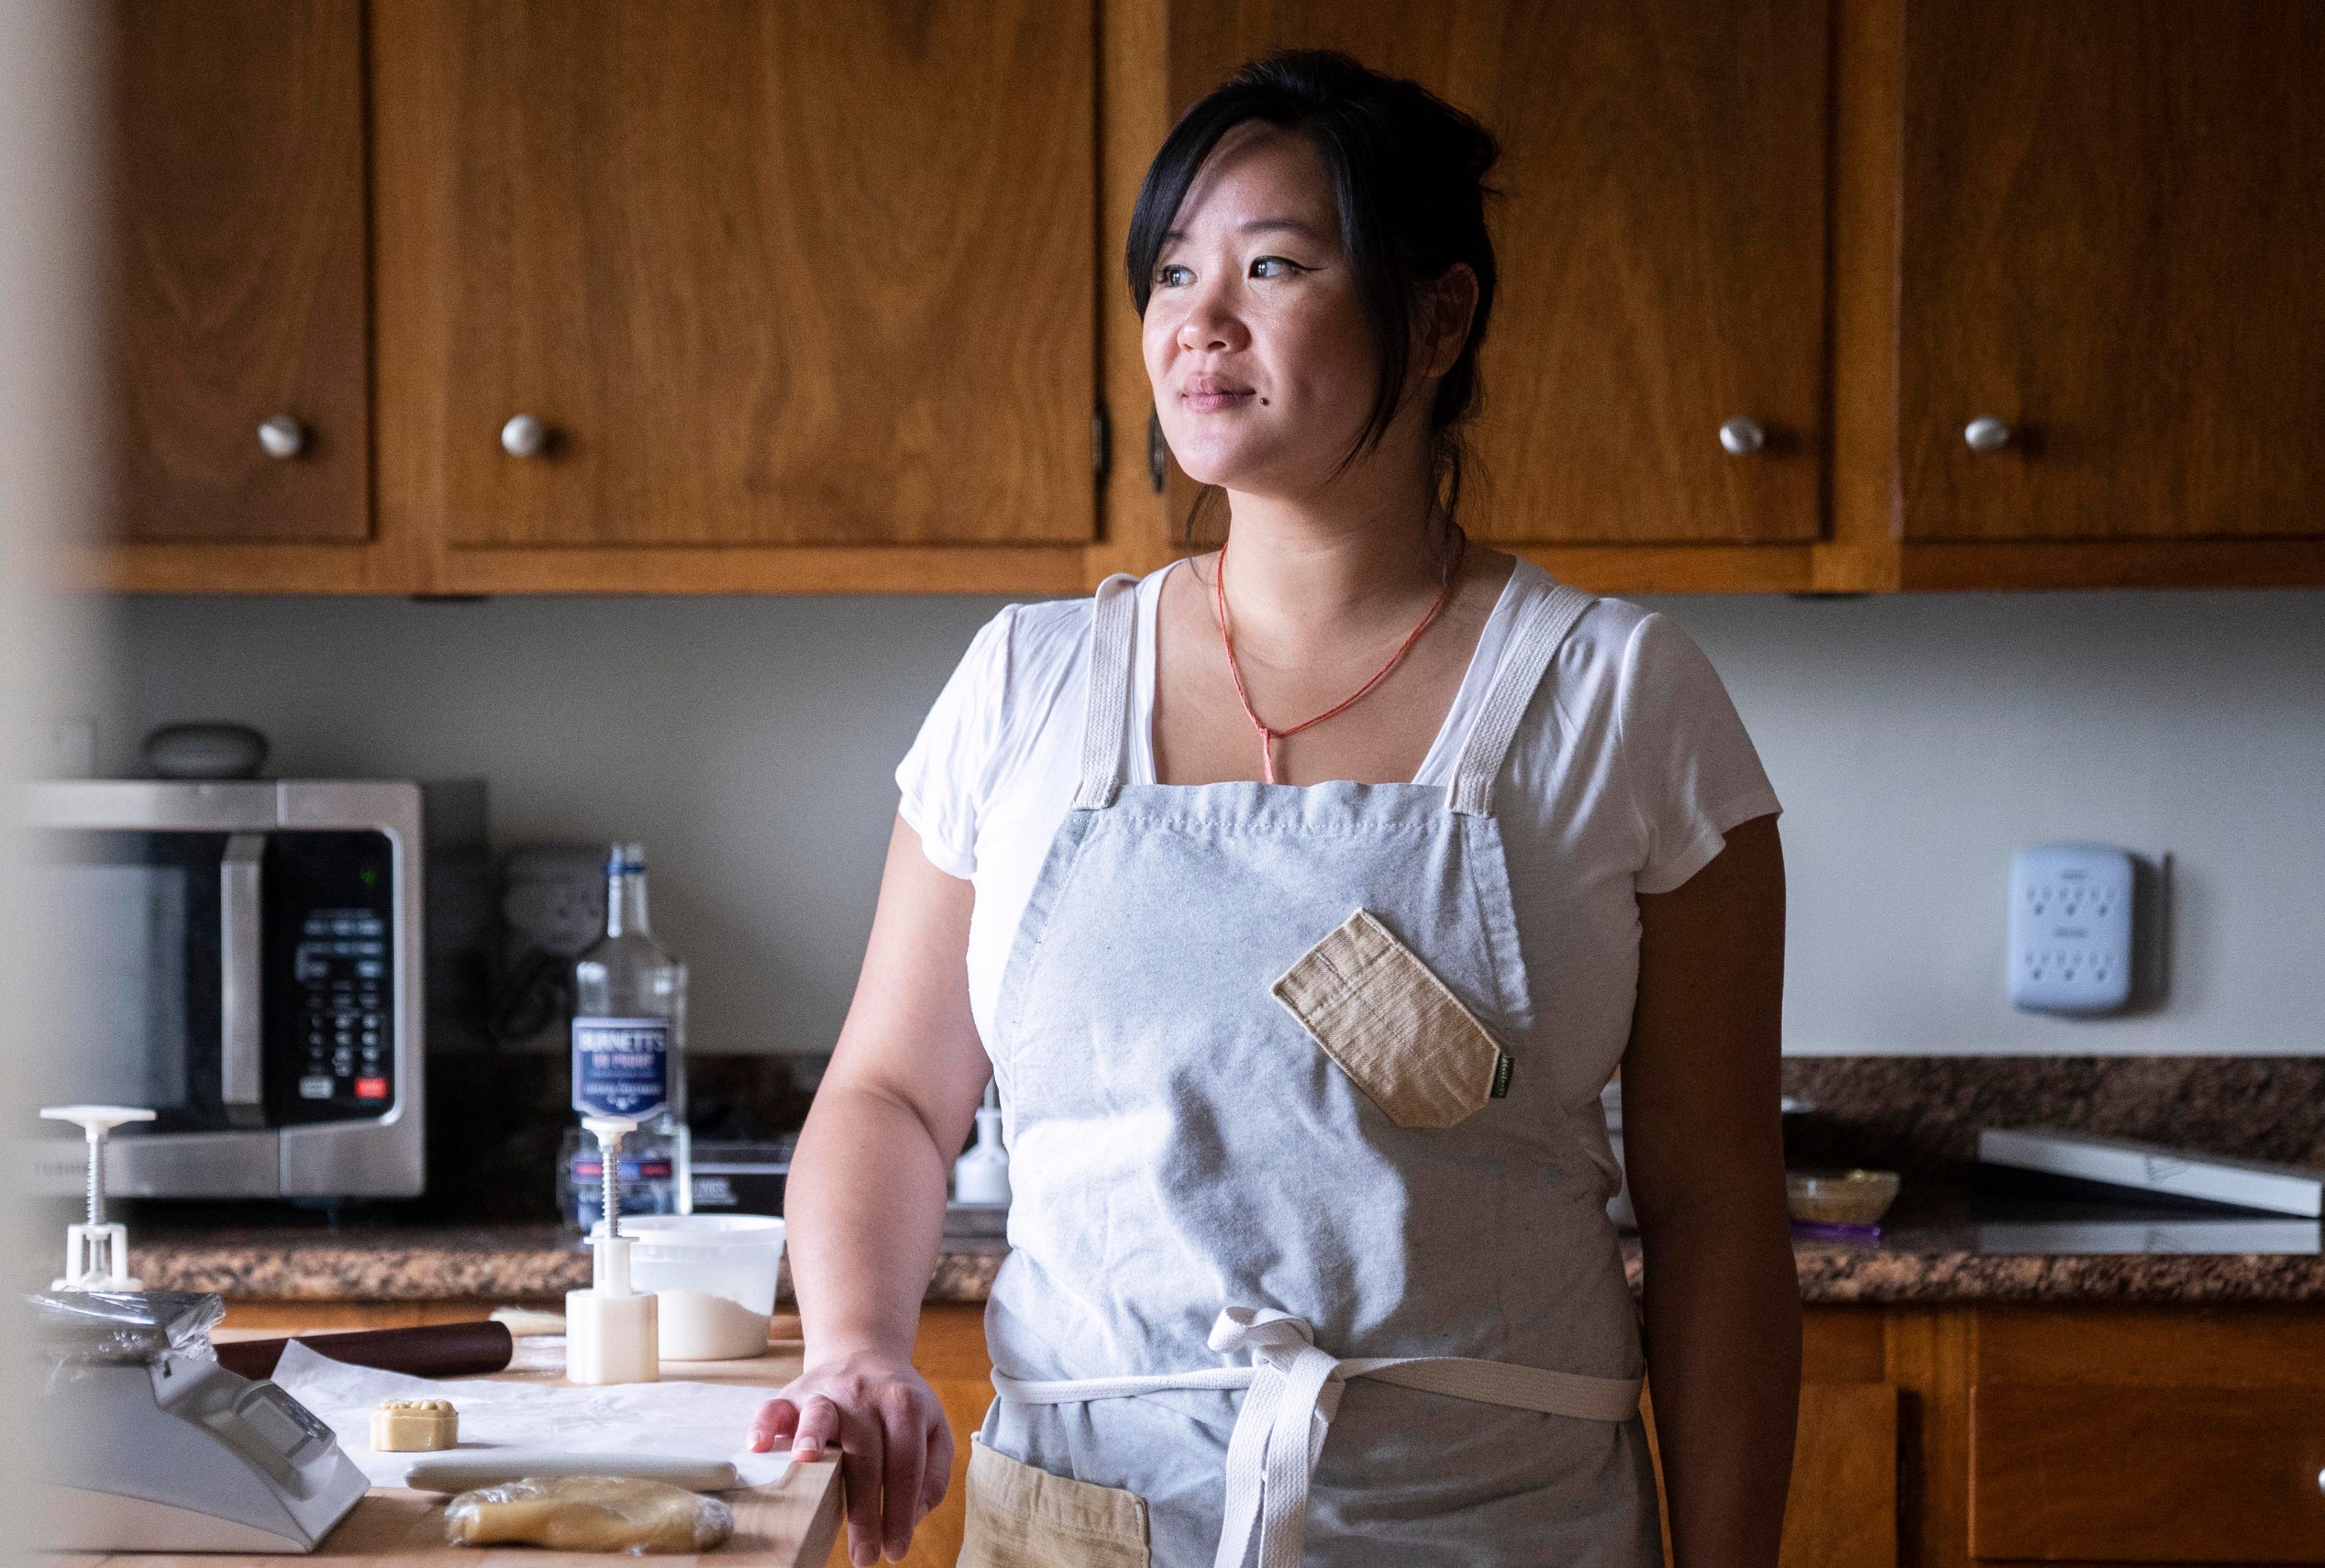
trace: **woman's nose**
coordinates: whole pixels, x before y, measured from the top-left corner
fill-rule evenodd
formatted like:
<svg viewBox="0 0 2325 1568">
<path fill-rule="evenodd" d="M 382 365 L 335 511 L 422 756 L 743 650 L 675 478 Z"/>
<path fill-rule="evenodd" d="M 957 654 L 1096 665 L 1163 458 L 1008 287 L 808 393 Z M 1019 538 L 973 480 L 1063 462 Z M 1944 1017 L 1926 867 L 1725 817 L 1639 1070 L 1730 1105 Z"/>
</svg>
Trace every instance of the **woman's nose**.
<svg viewBox="0 0 2325 1568">
<path fill-rule="evenodd" d="M 1201 286 L 1190 304 L 1177 333 L 1179 347 L 1187 351 L 1231 350 L 1243 345 L 1245 336 L 1241 323 L 1218 289 Z"/>
</svg>

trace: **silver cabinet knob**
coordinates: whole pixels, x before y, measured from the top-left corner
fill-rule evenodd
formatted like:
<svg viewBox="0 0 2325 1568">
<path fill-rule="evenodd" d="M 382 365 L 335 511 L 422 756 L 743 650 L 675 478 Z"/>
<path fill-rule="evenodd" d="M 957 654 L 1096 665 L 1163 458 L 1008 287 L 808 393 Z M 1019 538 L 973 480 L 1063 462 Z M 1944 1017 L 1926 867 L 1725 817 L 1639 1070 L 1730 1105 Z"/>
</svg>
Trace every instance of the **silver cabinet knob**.
<svg viewBox="0 0 2325 1568">
<path fill-rule="evenodd" d="M 2013 433 L 2010 427 L 2002 420 L 1990 416 L 1979 416 L 1971 420 L 1964 429 L 1964 439 L 1969 449 L 1976 452 L 1988 453 L 2001 450 L 2010 442 Z"/>
<path fill-rule="evenodd" d="M 1718 440 L 1725 451 L 1733 456 L 1747 456 L 1760 451 L 1765 444 L 1765 431 L 1758 422 L 1747 417 L 1737 416 L 1726 420 L 1718 428 Z"/>
<path fill-rule="evenodd" d="M 264 420 L 258 428 L 259 443 L 267 456 L 278 459 L 288 459 L 301 455 L 308 443 L 308 431 L 298 419 L 286 413 L 277 413 Z"/>
<path fill-rule="evenodd" d="M 2325 1469 L 2321 1469 L 2317 1479 L 2320 1493 L 2325 1493 Z"/>
<path fill-rule="evenodd" d="M 518 414 L 509 419 L 503 426 L 500 434 L 500 443 L 509 455 L 523 459 L 535 458 L 544 452 L 549 443 L 550 430 L 541 419 L 530 414 Z"/>
</svg>

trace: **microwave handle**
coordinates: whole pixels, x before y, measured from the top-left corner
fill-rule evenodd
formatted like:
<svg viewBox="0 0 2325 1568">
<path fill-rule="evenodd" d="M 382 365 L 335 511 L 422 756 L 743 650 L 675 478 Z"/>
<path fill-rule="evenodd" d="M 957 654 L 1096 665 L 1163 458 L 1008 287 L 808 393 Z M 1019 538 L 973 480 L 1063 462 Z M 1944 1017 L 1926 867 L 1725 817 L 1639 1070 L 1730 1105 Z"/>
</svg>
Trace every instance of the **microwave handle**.
<svg viewBox="0 0 2325 1568">
<path fill-rule="evenodd" d="M 221 1097 L 228 1122 L 236 1127 L 264 1126 L 262 1035 L 263 975 L 261 900 L 261 868 L 266 840 L 262 833 L 236 833 L 228 838 L 220 866 L 221 1041 Z"/>
</svg>

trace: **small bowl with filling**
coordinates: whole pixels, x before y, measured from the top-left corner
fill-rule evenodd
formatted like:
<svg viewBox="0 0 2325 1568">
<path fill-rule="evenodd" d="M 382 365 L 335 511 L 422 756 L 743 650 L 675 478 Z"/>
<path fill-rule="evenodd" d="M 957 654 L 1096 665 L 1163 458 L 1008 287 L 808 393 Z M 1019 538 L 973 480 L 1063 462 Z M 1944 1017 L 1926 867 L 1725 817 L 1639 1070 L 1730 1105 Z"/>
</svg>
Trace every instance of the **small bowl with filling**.
<svg viewBox="0 0 2325 1568">
<path fill-rule="evenodd" d="M 1895 1200 L 1902 1182 L 1898 1173 L 1861 1169 L 1795 1171 L 1787 1173 L 1789 1213 L 1794 1220 L 1813 1224 L 1867 1227 L 1876 1225 Z"/>
</svg>

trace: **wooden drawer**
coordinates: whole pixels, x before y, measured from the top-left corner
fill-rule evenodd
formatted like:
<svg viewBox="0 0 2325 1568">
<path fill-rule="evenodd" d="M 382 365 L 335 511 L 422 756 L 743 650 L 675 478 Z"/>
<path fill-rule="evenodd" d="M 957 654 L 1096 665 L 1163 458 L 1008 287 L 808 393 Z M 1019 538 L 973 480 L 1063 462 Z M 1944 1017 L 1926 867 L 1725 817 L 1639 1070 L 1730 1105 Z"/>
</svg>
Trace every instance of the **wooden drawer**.
<svg viewBox="0 0 2325 1568">
<path fill-rule="evenodd" d="M 1970 1390 L 1970 1549 L 1974 1558 L 2127 1563 L 2325 1563 L 2325 1499 L 2319 1476 L 2325 1464 L 2325 1401 L 2315 1389 L 2187 1386 L 2174 1387 L 1982 1382 Z"/>
</svg>

